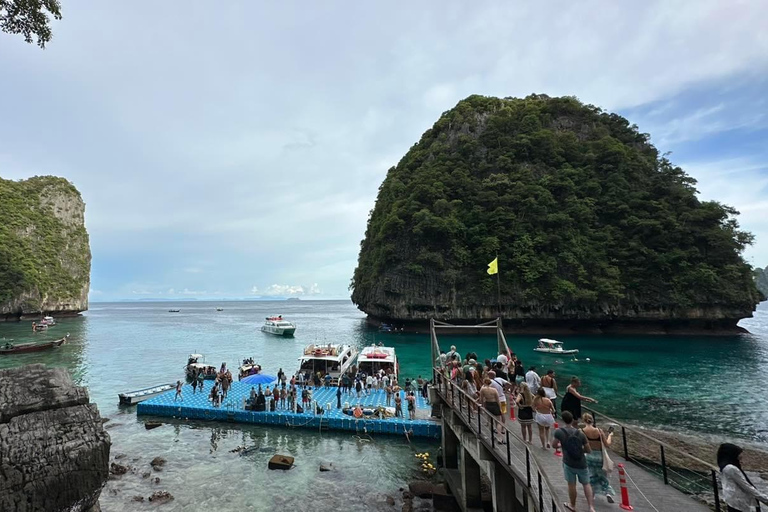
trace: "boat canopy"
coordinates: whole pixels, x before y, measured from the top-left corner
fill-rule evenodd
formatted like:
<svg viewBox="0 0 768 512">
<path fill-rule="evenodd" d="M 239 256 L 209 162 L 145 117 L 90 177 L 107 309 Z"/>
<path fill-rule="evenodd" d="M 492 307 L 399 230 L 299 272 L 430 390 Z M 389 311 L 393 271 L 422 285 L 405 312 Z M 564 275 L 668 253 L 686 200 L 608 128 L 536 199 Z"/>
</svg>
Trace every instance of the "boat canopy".
<svg viewBox="0 0 768 512">
<path fill-rule="evenodd" d="M 201 354 L 191 354 L 187 357 L 189 357 L 189 359 L 202 359 L 204 356 Z"/>
<path fill-rule="evenodd" d="M 564 343 L 559 341 L 545 338 L 541 338 L 543 339 L 539 339 L 539 343 L 543 344 L 552 345 L 561 345 Z"/>
<path fill-rule="evenodd" d="M 358 359 L 358 362 L 395 362 L 395 350 L 391 347 L 366 347 L 361 352 Z"/>
</svg>

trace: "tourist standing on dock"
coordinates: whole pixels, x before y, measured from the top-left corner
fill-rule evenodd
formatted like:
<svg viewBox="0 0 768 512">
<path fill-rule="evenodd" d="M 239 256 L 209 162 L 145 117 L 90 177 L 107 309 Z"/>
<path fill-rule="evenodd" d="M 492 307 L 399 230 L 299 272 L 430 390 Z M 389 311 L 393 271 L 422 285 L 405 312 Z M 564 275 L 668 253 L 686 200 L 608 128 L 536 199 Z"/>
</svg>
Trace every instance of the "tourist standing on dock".
<svg viewBox="0 0 768 512">
<path fill-rule="evenodd" d="M 273 392 L 273 398 L 274 408 L 276 408 L 279 403 L 280 399 L 280 391 L 278 386 L 276 382 Z"/>
<path fill-rule="evenodd" d="M 386 395 L 386 405 L 388 408 L 391 404 L 393 392 L 393 390 L 391 386 L 387 385 L 385 389 Z"/>
<path fill-rule="evenodd" d="M 324 378 L 324 383 L 325 387 L 331 387 L 332 383 L 332 375 L 331 377 L 330 373 L 326 373 L 325 377 Z"/>
<path fill-rule="evenodd" d="M 521 431 L 524 442 L 532 444 L 533 403 L 534 398 L 526 384 L 524 383 L 519 386 L 519 393 L 516 400 L 516 404 L 518 407 L 517 418 L 521 428 Z"/>
<path fill-rule="evenodd" d="M 224 374 L 221 379 L 221 385 L 222 395 L 225 400 L 227 396 L 230 383 L 228 378 L 227 378 L 226 374 Z"/>
<path fill-rule="evenodd" d="M 337 396 L 337 408 L 341 409 L 341 399 L 342 395 L 341 388 L 339 387 L 337 387 L 336 398 Z"/>
<path fill-rule="evenodd" d="M 395 417 L 401 417 L 403 416 L 402 409 L 402 399 L 400 395 L 399 390 L 395 395 L 394 404 L 395 402 Z"/>
<path fill-rule="evenodd" d="M 587 465 L 586 454 L 590 453 L 591 449 L 587 438 L 584 433 L 574 426 L 575 420 L 569 411 L 562 411 L 562 418 L 565 425 L 555 431 L 554 447 L 562 446 L 564 476 L 567 483 L 570 504 L 564 504 L 569 511 L 575 512 L 576 508 L 577 490 L 576 486 L 577 481 L 583 485 L 584 492 L 590 512 L 595 512 L 593 491 L 590 482 L 589 472 Z"/>
<path fill-rule="evenodd" d="M 515 381 L 518 385 L 525 381 L 525 372 L 523 364 L 520 360 L 516 360 L 513 372 Z"/>
<path fill-rule="evenodd" d="M 544 377 L 541 378 L 541 386 L 544 390 L 547 397 L 552 401 L 556 417 L 557 405 L 556 407 L 557 389 L 557 384 L 555 378 L 556 376 L 553 370 L 549 369 Z"/>
<path fill-rule="evenodd" d="M 278 382 L 281 382 L 283 377 L 284 373 L 282 369 L 283 368 L 279 368 L 277 375 L 277 378 Z"/>
<path fill-rule="evenodd" d="M 541 380 L 540 376 L 536 372 L 536 366 L 531 366 L 528 371 L 525 375 L 525 381 L 532 394 L 537 394 L 538 389 L 541 385 Z"/>
<path fill-rule="evenodd" d="M 196 391 L 198 383 L 197 379 L 196 370 L 193 372 L 192 381 L 193 395 L 196 394 Z"/>
<path fill-rule="evenodd" d="M 608 435 L 601 429 L 594 426 L 594 420 L 591 414 L 585 412 L 583 419 L 586 425 L 582 430 L 588 441 L 591 451 L 586 454 L 586 459 L 590 480 L 594 495 L 604 495 L 609 503 L 614 503 L 613 497 L 615 493 L 608 479 L 606 470 L 604 468 L 608 467 L 612 469 L 612 464 L 607 458 L 606 447 L 610 446 L 612 442 L 613 432 L 609 430 Z"/>
<path fill-rule="evenodd" d="M 321 375 L 319 371 L 313 375 L 313 382 L 315 389 L 316 389 L 320 388 L 322 383 L 321 379 Z"/>
<path fill-rule="evenodd" d="M 373 376 L 371 375 L 367 375 L 366 378 L 366 391 L 367 395 L 370 395 L 373 387 Z"/>
<path fill-rule="evenodd" d="M 582 395 L 577 391 L 581 384 L 579 377 L 573 376 L 570 384 L 567 388 L 561 404 L 561 411 L 569 411 L 577 422 L 582 416 L 582 410 L 581 401 L 583 400 L 592 403 L 598 403 L 595 399 Z"/>
<path fill-rule="evenodd" d="M 285 410 L 286 406 L 287 396 L 288 394 L 285 383 L 282 383 L 280 390 L 280 408 Z"/>
<path fill-rule="evenodd" d="M 361 382 L 360 378 L 356 378 L 355 383 L 355 389 L 357 397 L 358 399 L 359 397 L 360 399 L 363 388 L 362 382 Z"/>
<path fill-rule="evenodd" d="M 736 445 L 729 443 L 720 444 L 717 454 L 717 463 L 721 472 L 721 480 L 723 491 L 723 499 L 727 504 L 728 512 L 751 512 L 759 501 L 768 505 L 768 496 L 757 489 L 743 470 L 741 466 L 741 457 L 744 450 Z"/>
<path fill-rule="evenodd" d="M 500 396 L 498 391 L 492 384 L 493 381 L 489 378 L 485 378 L 483 387 L 479 390 L 479 400 L 481 405 L 493 416 L 497 419 L 500 419 L 503 415 L 500 406 Z M 504 439 L 503 438 L 498 441 L 503 443 Z"/>
<path fill-rule="evenodd" d="M 183 401 L 182 390 L 182 384 L 180 380 L 178 380 L 176 386 L 176 393 L 174 398 L 174 402 L 180 398 L 182 402 Z"/>
<path fill-rule="evenodd" d="M 543 388 L 540 388 L 533 400 L 533 408 L 535 412 L 535 420 L 538 426 L 540 440 L 543 448 L 550 448 L 549 439 L 549 433 L 550 429 L 554 424 L 554 408 L 551 400 L 547 398 Z"/>
<path fill-rule="evenodd" d="M 416 398 L 412 390 L 406 397 L 409 416 L 409 420 L 415 419 L 415 404 Z"/>
</svg>

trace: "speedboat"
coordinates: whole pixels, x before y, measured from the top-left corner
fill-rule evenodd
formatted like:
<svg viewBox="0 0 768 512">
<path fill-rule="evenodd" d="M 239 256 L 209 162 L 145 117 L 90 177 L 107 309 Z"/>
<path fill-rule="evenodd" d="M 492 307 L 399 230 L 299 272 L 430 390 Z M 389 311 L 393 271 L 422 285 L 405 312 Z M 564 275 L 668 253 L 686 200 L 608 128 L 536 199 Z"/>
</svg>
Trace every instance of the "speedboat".
<svg viewBox="0 0 768 512">
<path fill-rule="evenodd" d="M 544 338 L 538 340 L 538 346 L 533 350 L 537 352 L 558 355 L 565 355 L 576 354 L 580 351 L 578 349 L 574 349 L 564 350 L 562 345 L 564 344 L 560 341 Z"/>
<path fill-rule="evenodd" d="M 265 323 L 261 328 L 262 332 L 283 336 L 293 336 L 297 327 L 293 323 L 283 319 L 281 314 L 277 316 L 267 317 Z"/>
<path fill-rule="evenodd" d="M 180 309 L 169 309 L 168 312 L 171 313 L 179 313 L 180 311 Z"/>
<path fill-rule="evenodd" d="M 262 369 L 261 365 L 255 363 L 253 358 L 243 359 L 243 364 L 239 367 L 238 380 L 240 380 L 247 376 L 253 375 L 261 373 Z"/>
<path fill-rule="evenodd" d="M 125 405 L 133 405 L 140 402 L 174 389 L 176 385 L 175 383 L 169 383 L 124 393 L 119 393 L 119 403 Z"/>
<path fill-rule="evenodd" d="M 202 354 L 190 354 L 188 357 L 188 362 L 186 366 L 186 376 L 191 379 L 196 375 L 202 373 L 204 380 L 212 380 L 216 378 L 217 374 L 217 369 L 215 365 L 208 364 L 204 362 L 205 358 Z"/>
<path fill-rule="evenodd" d="M 6 355 L 20 353 L 25 353 L 41 351 L 54 348 L 59 347 L 67 341 L 69 334 L 66 335 L 66 336 L 60 339 L 43 343 L 29 343 L 15 344 L 8 341 L 1 345 L 0 346 L 0 355 Z"/>
<path fill-rule="evenodd" d="M 318 344 L 312 344 L 305 347 L 302 355 L 299 359 L 299 368 L 297 375 L 300 373 L 304 374 L 309 373 L 312 377 L 319 372 L 323 378 L 328 374 L 331 376 L 332 384 L 337 384 L 339 379 L 349 368 L 353 363 L 357 354 L 357 350 L 349 345 L 343 344 L 329 344 L 324 345 Z"/>
<path fill-rule="evenodd" d="M 362 371 L 369 375 L 374 375 L 383 369 L 385 373 L 393 376 L 396 382 L 399 369 L 399 367 L 394 347 L 374 346 L 370 346 L 362 349 L 357 359 L 357 363 L 358 371 Z"/>
<path fill-rule="evenodd" d="M 216 311 L 221 312 L 219 311 L 223 311 L 223 308 L 222 307 L 218 307 L 217 306 Z"/>
</svg>

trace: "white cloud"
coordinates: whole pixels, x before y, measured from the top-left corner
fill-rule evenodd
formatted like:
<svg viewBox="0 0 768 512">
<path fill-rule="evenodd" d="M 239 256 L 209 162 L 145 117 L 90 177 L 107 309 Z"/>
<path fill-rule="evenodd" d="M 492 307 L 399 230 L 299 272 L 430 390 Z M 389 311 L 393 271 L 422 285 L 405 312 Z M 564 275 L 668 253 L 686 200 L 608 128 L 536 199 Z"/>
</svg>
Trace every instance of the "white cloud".
<svg viewBox="0 0 768 512">
<path fill-rule="evenodd" d="M 253 286 L 251 289 L 251 294 L 255 294 L 254 295 L 259 293 L 259 290 L 257 286 Z"/>
<path fill-rule="evenodd" d="M 94 289 L 90 288 L 92 289 L 89 289 L 89 295 L 92 296 L 96 296 L 103 295 L 103 292 L 99 290 Z"/>
<path fill-rule="evenodd" d="M 476 3 L 430 0 L 411 5 L 326 3 L 299 7 L 293 3 L 228 2 L 225 10 L 171 0 L 153 5 L 153 16 L 108 2 L 85 1 L 68 4 L 65 18 L 53 26 L 55 36 L 44 52 L 8 35 L 0 46 L 0 96 L 15 99 L 0 119 L 3 177 L 15 178 L 49 172 L 73 179 L 87 202 L 86 218 L 93 250 L 94 286 L 108 294 L 157 295 L 182 282 L 191 290 L 221 289 L 225 294 L 248 293 L 241 283 L 315 283 L 319 286 L 271 285 L 267 291 L 274 294 L 346 294 L 369 212 L 385 174 L 444 111 L 469 94 L 523 96 L 534 92 L 572 95 L 611 110 L 658 103 L 653 122 L 640 128 L 667 142 L 692 140 L 745 123 L 761 125 L 766 107 L 756 103 L 748 114 L 734 115 L 728 98 L 682 112 L 672 100 L 703 84 L 766 78 L 768 67 L 768 3 L 759 1 L 731 3 L 708 0 L 669 2 Z M 741 202 L 733 191 L 721 199 L 741 208 L 758 202 Z M 135 38 L 137 25 L 145 36 Z"/>
<path fill-rule="evenodd" d="M 311 286 L 293 285 L 285 285 L 273 284 L 268 287 L 261 293 L 266 296 L 301 296 L 320 295 L 322 292 L 317 283 L 313 283 Z"/>
<path fill-rule="evenodd" d="M 180 291 L 179 294 L 186 295 L 205 295 L 208 293 L 205 291 L 199 291 L 191 290 L 187 288 L 184 288 L 184 290 Z"/>
</svg>

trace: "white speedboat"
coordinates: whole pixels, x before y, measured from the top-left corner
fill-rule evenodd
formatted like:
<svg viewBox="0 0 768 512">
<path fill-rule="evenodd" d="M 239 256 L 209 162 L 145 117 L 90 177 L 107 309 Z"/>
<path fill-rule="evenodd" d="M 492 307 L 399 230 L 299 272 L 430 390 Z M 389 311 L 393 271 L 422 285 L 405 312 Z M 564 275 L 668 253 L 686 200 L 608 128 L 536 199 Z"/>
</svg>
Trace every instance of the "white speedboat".
<svg viewBox="0 0 768 512">
<path fill-rule="evenodd" d="M 260 374 L 262 370 L 261 365 L 255 363 L 252 357 L 247 359 L 244 359 L 242 364 L 238 370 L 238 380 L 242 380 L 245 376 L 246 377 L 250 375 Z"/>
<path fill-rule="evenodd" d="M 120 404 L 127 405 L 132 405 L 148 399 L 168 391 L 175 389 L 176 384 L 174 383 L 165 384 L 120 394 L 119 395 Z"/>
<path fill-rule="evenodd" d="M 558 355 L 567 355 L 576 354 L 580 351 L 577 349 L 571 349 L 567 350 L 563 349 L 563 343 L 559 341 L 545 338 L 543 338 L 538 340 L 538 346 L 533 350 L 537 352 Z"/>
<path fill-rule="evenodd" d="M 295 333 L 296 327 L 293 323 L 283 319 L 281 315 L 276 316 L 267 317 L 265 323 L 261 328 L 261 331 L 264 332 L 281 336 L 291 336 Z"/>
<path fill-rule="evenodd" d="M 357 359 L 357 363 L 358 371 L 362 371 L 369 375 L 374 375 L 383 369 L 386 374 L 394 375 L 394 380 L 397 380 L 399 369 L 398 363 L 394 347 L 374 346 L 370 346 L 362 349 Z"/>
<path fill-rule="evenodd" d="M 310 379 L 319 372 L 323 378 L 329 373 L 332 379 L 332 384 L 336 385 L 340 376 L 344 374 L 353 363 L 357 354 L 357 350 L 349 345 L 341 344 L 329 344 L 324 345 L 318 344 L 312 344 L 305 347 L 302 355 L 299 359 L 299 369 L 296 374 L 310 374 Z"/>
<path fill-rule="evenodd" d="M 202 373 L 204 380 L 210 380 L 215 379 L 218 373 L 215 365 L 208 364 L 204 362 L 205 358 L 202 354 L 190 354 L 188 357 L 188 362 L 186 368 L 186 376 L 191 379 L 191 378 Z"/>
<path fill-rule="evenodd" d="M 41 322 L 39 323 L 42 325 L 52 326 L 56 325 L 56 323 L 55 319 L 51 316 L 45 316 Z"/>
</svg>

